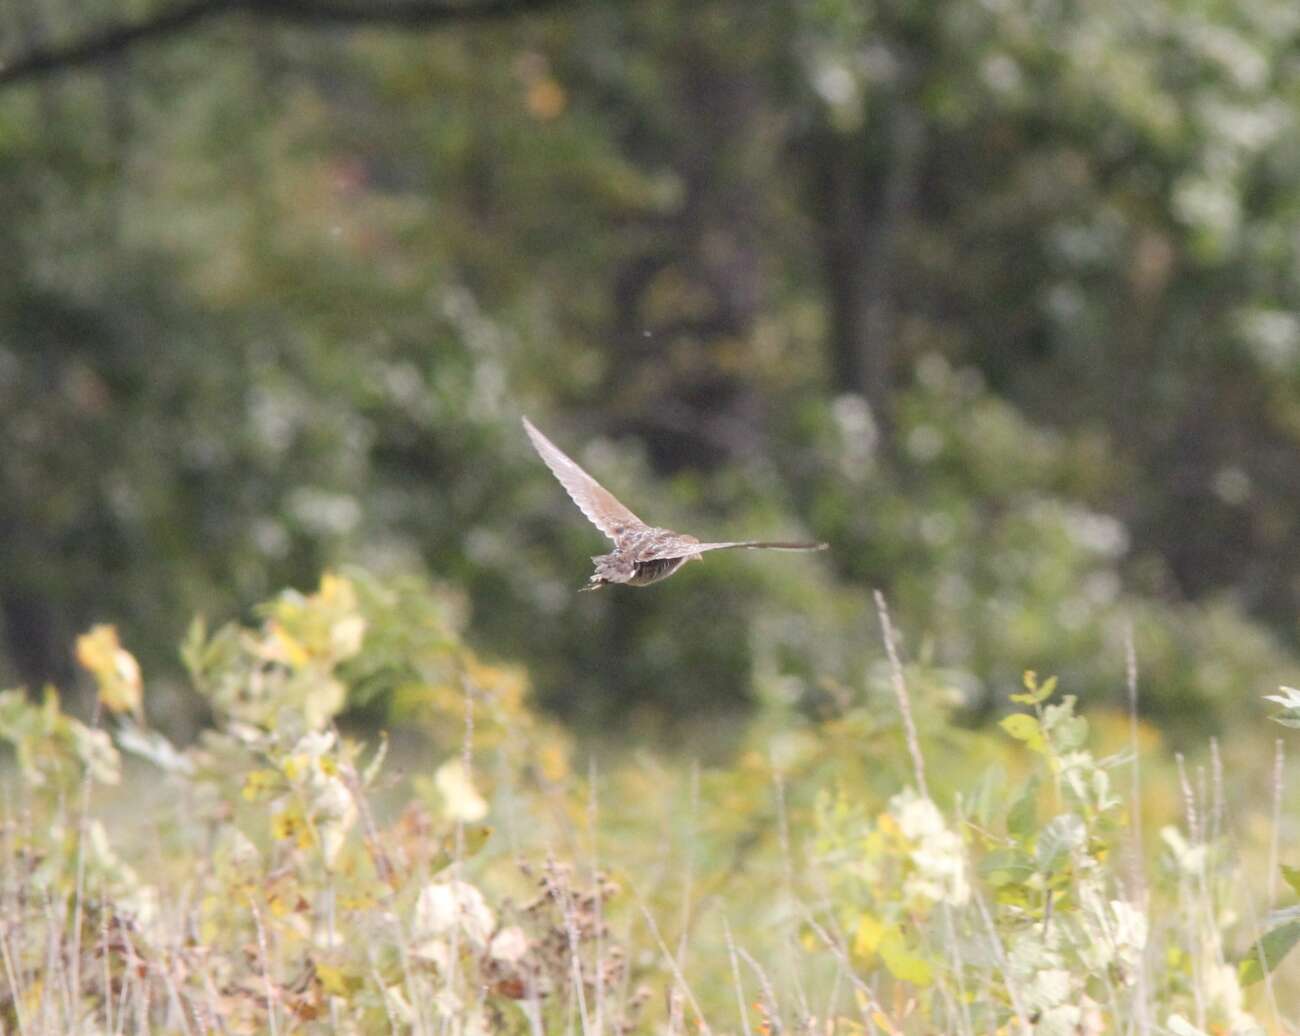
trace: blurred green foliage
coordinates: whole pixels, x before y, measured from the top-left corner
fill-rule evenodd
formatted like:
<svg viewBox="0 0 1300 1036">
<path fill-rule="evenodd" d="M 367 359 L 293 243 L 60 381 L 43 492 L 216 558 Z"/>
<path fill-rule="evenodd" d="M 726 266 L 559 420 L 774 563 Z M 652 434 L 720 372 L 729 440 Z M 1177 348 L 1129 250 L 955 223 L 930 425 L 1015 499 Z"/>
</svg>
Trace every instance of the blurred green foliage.
<svg viewBox="0 0 1300 1036">
<path fill-rule="evenodd" d="M 195 716 L 172 648 L 192 611 L 229 618 L 284 584 L 311 586 L 325 563 L 355 560 L 381 572 L 432 573 L 461 592 L 477 645 L 528 666 L 544 702 L 579 721 L 648 735 L 678 717 L 780 698 L 816 711 L 867 666 L 866 591 L 887 589 L 912 654 L 944 675 L 932 693 L 978 714 L 998 709 L 1026 663 L 1056 672 L 1086 700 L 1122 695 L 1126 628 L 1135 632 L 1145 706 L 1192 730 L 1224 720 L 1232 703 L 1294 670 L 1300 579 L 1300 334 L 1296 239 L 1300 16 L 1281 0 L 1147 4 L 674 2 L 557 5 L 543 15 L 415 33 L 312 29 L 235 16 L 68 74 L 3 85 L 0 109 L 0 667 L 29 684 L 70 684 L 72 634 L 111 618 L 150 669 L 176 678 L 150 705 L 178 729 Z M 649 520 L 710 535 L 816 535 L 833 543 L 829 556 L 712 558 L 651 591 L 574 596 L 602 542 L 572 509 L 518 432 L 522 410 Z M 89 10 L 16 0 L 23 25 L 0 58 L 97 31 Z"/>
</svg>

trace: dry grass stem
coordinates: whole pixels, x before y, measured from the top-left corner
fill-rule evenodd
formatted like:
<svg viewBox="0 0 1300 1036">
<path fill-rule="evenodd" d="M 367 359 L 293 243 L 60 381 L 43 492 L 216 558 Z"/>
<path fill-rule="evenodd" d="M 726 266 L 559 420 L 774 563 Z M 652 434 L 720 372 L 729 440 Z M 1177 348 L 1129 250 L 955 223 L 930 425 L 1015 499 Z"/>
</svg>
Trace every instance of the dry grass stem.
<svg viewBox="0 0 1300 1036">
<path fill-rule="evenodd" d="M 903 670 L 896 644 L 896 640 L 885 597 L 881 591 L 875 590 L 873 594 L 891 671 L 893 685 L 904 730 L 908 750 L 911 756 L 918 789 L 924 798 L 930 798 L 925 775 L 925 767 L 919 739 L 913 718 Z"/>
</svg>

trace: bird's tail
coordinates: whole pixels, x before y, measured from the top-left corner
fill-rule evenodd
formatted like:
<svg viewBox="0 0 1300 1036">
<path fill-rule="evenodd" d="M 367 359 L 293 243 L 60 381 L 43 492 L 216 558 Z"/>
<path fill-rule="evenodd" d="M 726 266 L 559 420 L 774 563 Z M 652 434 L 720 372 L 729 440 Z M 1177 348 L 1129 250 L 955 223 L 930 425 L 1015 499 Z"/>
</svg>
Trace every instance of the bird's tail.
<svg viewBox="0 0 1300 1036">
<path fill-rule="evenodd" d="M 818 551 L 828 549 L 828 544 L 824 542 L 788 542 L 754 541 L 740 545 L 752 549 L 769 549 L 793 551 Z"/>
</svg>

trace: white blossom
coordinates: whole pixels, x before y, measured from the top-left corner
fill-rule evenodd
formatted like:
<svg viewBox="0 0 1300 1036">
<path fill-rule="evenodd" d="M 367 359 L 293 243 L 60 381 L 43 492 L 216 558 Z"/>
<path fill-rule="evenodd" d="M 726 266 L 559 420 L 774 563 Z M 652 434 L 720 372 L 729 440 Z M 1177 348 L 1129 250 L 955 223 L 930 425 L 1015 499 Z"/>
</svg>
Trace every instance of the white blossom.
<svg viewBox="0 0 1300 1036">
<path fill-rule="evenodd" d="M 935 902 L 945 901 L 961 906 L 968 901 L 970 893 L 963 845 L 959 836 L 947 828 L 943 817 L 933 802 L 909 789 L 891 799 L 890 812 L 897 821 L 902 834 L 914 845 L 909 856 L 916 871 L 905 880 L 905 895 Z"/>
</svg>

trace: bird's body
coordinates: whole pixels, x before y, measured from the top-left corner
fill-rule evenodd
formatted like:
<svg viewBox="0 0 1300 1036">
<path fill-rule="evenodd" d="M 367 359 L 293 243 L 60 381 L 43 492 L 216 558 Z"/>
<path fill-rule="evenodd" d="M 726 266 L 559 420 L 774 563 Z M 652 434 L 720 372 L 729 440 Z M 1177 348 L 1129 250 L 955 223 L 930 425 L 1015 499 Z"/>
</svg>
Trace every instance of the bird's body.
<svg viewBox="0 0 1300 1036">
<path fill-rule="evenodd" d="M 596 568 L 590 589 L 609 583 L 622 583 L 634 586 L 644 586 L 668 577 L 693 558 L 699 558 L 699 554 L 686 553 L 673 556 L 662 556 L 665 549 L 699 543 L 697 539 L 665 529 L 641 526 L 617 541 L 615 550 L 609 554 L 594 556 L 592 560 Z"/>
<path fill-rule="evenodd" d="M 611 584 L 643 586 L 665 579 L 690 561 L 701 559 L 704 553 L 720 549 L 770 549 L 800 551 L 823 550 L 827 544 L 742 541 L 704 543 L 693 536 L 647 525 L 549 440 L 525 417 L 523 421 L 524 428 L 538 453 L 586 517 L 615 544 L 612 553 L 592 557 L 595 569 L 585 590 L 593 590 Z"/>
</svg>

